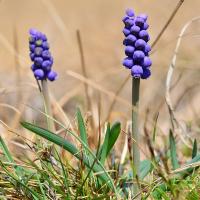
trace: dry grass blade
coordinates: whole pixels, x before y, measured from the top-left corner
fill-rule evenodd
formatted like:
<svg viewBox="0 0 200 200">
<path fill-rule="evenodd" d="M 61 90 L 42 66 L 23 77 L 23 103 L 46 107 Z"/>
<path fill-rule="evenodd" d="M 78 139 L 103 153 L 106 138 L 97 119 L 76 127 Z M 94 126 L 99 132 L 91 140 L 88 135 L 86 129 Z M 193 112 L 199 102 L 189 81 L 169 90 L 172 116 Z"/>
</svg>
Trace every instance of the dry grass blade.
<svg viewBox="0 0 200 200">
<path fill-rule="evenodd" d="M 83 75 L 85 78 L 89 78 L 88 77 L 86 69 L 84 54 L 82 42 L 81 35 L 79 30 L 77 30 L 77 38 L 79 49 L 80 56 L 81 62 L 81 66 Z M 85 82 L 84 84 L 86 97 L 87 99 L 87 110 L 89 109 L 91 112 L 91 103 L 89 95 L 88 86 Z"/>
<path fill-rule="evenodd" d="M 1 42 L 3 46 L 8 50 L 10 54 L 15 56 L 18 57 L 19 61 L 23 62 L 25 64 L 23 65 L 27 65 L 29 62 L 28 63 L 28 59 L 27 59 L 16 52 L 14 48 L 13 49 L 13 45 L 3 36 L 5 35 L 0 34 L 0 44 Z"/>
<path fill-rule="evenodd" d="M 87 79 L 81 75 L 72 71 L 68 70 L 67 73 L 69 75 L 81 81 L 86 83 L 91 87 L 98 90 L 112 98 L 115 98 L 116 94 L 115 96 L 115 93 L 104 88 L 95 82 L 90 79 Z M 132 105 L 127 101 L 122 98 L 118 97 L 116 97 L 116 100 L 122 103 L 127 106 L 131 107 L 132 109 Z"/>
<path fill-rule="evenodd" d="M 198 166 L 200 166 L 200 162 L 197 162 L 189 164 L 182 166 L 182 167 L 177 169 L 170 172 L 170 174 L 175 174 L 186 170 L 190 168 L 200 167 Z"/>
<path fill-rule="evenodd" d="M 152 44 L 152 48 L 156 45 L 159 40 L 169 25 L 180 8 L 184 2 L 184 0 L 179 0 L 179 1 L 172 13 L 164 26 L 158 35 L 155 40 Z"/>
<path fill-rule="evenodd" d="M 54 24 L 58 26 L 58 27 L 61 31 L 64 37 L 63 38 L 68 44 L 68 41 L 66 41 L 66 38 L 70 38 L 68 37 L 69 33 L 69 32 L 65 24 L 60 16 L 57 11 L 55 7 L 51 1 L 49 0 L 42 0 L 42 2 L 45 6 L 49 12 L 50 13 L 50 17 L 52 18 L 55 23 Z"/>
<path fill-rule="evenodd" d="M 15 108 L 15 107 L 8 104 L 2 103 L 1 102 L 0 106 L 8 108 L 14 111 L 18 114 L 21 115 L 21 113 L 19 109 Z"/>
<path fill-rule="evenodd" d="M 170 64 L 167 75 L 166 82 L 166 91 L 165 95 L 166 101 L 170 115 L 172 126 L 174 131 L 176 128 L 176 131 L 180 133 L 181 134 L 179 134 L 184 143 L 191 148 L 192 146 L 186 141 L 185 140 L 181 133 L 184 133 L 185 137 L 187 135 L 184 130 L 181 126 L 179 122 L 175 116 L 174 110 L 171 99 L 170 93 L 172 77 L 174 72 L 175 67 L 177 58 L 177 55 L 179 50 L 183 35 L 190 25 L 196 21 L 200 20 L 200 17 L 196 17 L 194 18 L 185 24 L 185 25 L 182 29 L 179 36 L 174 53 L 171 64 Z"/>
<path fill-rule="evenodd" d="M 82 41 L 81 36 L 80 30 L 77 30 L 77 39 L 79 48 L 79 52 L 81 61 L 81 66 L 83 75 L 87 80 L 88 76 L 85 63 L 84 53 Z M 84 82 L 85 93 L 86 97 L 87 104 L 85 105 L 87 105 L 86 109 L 88 110 L 90 110 L 88 111 L 92 113 L 92 102 L 89 95 L 89 91 L 88 84 Z M 95 130 L 95 126 L 94 119 L 93 116 L 90 121 L 91 126 L 93 130 Z"/>
</svg>

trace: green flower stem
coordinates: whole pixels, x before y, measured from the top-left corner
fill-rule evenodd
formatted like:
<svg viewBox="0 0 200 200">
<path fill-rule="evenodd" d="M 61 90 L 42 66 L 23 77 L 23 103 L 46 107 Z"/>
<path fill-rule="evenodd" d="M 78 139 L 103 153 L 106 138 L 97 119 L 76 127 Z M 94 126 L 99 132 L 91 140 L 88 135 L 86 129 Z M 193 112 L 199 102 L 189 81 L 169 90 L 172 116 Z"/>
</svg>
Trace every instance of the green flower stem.
<svg viewBox="0 0 200 200">
<path fill-rule="evenodd" d="M 138 119 L 139 103 L 139 96 L 140 82 L 140 78 L 132 78 L 132 136 L 135 141 L 134 142 L 132 148 L 132 153 L 134 168 L 134 179 L 135 184 L 133 184 L 133 191 L 135 196 L 139 191 L 139 186 L 136 180 L 140 179 L 139 178 L 140 159 L 140 152 L 138 144 L 139 144 L 139 138 L 140 138 L 138 125 L 139 121 Z M 141 198 L 136 198 L 139 199 Z"/>
<path fill-rule="evenodd" d="M 52 112 L 50 98 L 48 86 L 48 84 L 47 80 L 42 80 L 44 81 L 41 81 L 42 86 L 41 90 L 44 102 L 45 113 L 47 114 L 46 118 L 47 120 L 47 124 L 48 130 L 55 133 L 55 127 L 54 122 L 51 118 L 53 117 Z"/>
</svg>

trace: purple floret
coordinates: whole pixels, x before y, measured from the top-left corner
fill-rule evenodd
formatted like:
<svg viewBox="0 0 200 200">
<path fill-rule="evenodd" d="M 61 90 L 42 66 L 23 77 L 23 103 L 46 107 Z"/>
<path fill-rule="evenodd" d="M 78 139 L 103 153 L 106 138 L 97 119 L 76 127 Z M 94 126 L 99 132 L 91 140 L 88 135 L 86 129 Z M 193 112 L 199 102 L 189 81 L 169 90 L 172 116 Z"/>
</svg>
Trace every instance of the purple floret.
<svg viewBox="0 0 200 200">
<path fill-rule="evenodd" d="M 133 77 L 138 78 L 140 78 L 142 76 L 143 72 L 143 68 L 139 65 L 134 65 L 131 69 L 131 73 Z"/>
<path fill-rule="evenodd" d="M 36 47 L 34 50 L 35 57 L 36 56 L 41 56 L 43 51 L 44 50 L 40 47 Z"/>
<path fill-rule="evenodd" d="M 144 19 L 145 23 L 147 20 L 148 16 L 145 14 L 139 14 L 138 17 Z"/>
<path fill-rule="evenodd" d="M 133 35 L 128 35 L 126 39 L 127 40 L 127 44 L 130 45 L 134 45 L 136 40 L 138 39 Z"/>
<path fill-rule="evenodd" d="M 37 65 L 37 66 L 42 64 L 43 60 L 43 58 L 41 57 L 35 57 L 34 60 L 34 64 Z"/>
<path fill-rule="evenodd" d="M 134 63 L 132 58 L 127 57 L 127 59 L 126 57 L 123 61 L 123 66 L 124 66 L 129 69 L 131 69 L 133 67 Z"/>
<path fill-rule="evenodd" d="M 133 57 L 133 54 L 135 50 L 136 49 L 132 46 L 126 46 L 125 51 L 125 53 L 126 55 L 131 57 L 132 55 Z"/>
<path fill-rule="evenodd" d="M 139 62 L 143 60 L 145 56 L 144 52 L 139 50 L 136 50 L 133 55 L 133 59 L 134 61 L 138 61 Z"/>
<path fill-rule="evenodd" d="M 45 76 L 45 74 L 43 70 L 41 69 L 37 69 L 34 71 L 34 75 L 37 80 L 44 80 Z"/>
<path fill-rule="evenodd" d="M 48 41 L 47 43 L 46 41 L 42 43 L 42 46 L 44 50 L 48 50 L 49 48 L 49 46 Z"/>
<path fill-rule="evenodd" d="M 148 69 L 145 69 L 144 68 L 143 73 L 141 77 L 142 79 L 146 79 L 150 77 L 151 73 L 151 71 L 147 68 Z"/>
<path fill-rule="evenodd" d="M 149 68 L 152 64 L 152 63 L 151 59 L 147 56 L 145 56 L 143 62 L 142 61 L 142 66 L 145 68 Z"/>
<path fill-rule="evenodd" d="M 48 80 L 53 81 L 57 79 L 57 73 L 53 71 L 50 71 L 47 76 Z"/>
<path fill-rule="evenodd" d="M 135 17 L 133 16 L 135 15 L 133 10 L 131 9 L 127 9 L 126 12 L 127 16 L 131 17 Z"/>
<path fill-rule="evenodd" d="M 124 35 L 127 36 L 130 34 L 130 30 L 126 28 L 124 28 L 123 31 Z"/>
<path fill-rule="evenodd" d="M 150 40 L 150 37 L 147 31 L 145 30 L 143 30 L 139 32 L 139 37 L 147 42 Z"/>
<path fill-rule="evenodd" d="M 139 26 L 134 25 L 134 26 L 131 27 L 130 31 L 133 35 L 138 36 L 138 34 L 140 31 L 141 30 Z"/>
<path fill-rule="evenodd" d="M 134 20 L 132 19 L 127 19 L 125 22 L 125 27 L 127 28 L 131 28 L 134 24 Z"/>
<path fill-rule="evenodd" d="M 135 21 L 135 24 L 141 28 L 142 28 L 145 22 L 145 20 L 143 18 L 137 17 Z"/>
<path fill-rule="evenodd" d="M 140 39 L 138 39 L 135 43 L 135 47 L 139 50 L 141 50 L 145 49 L 146 45 L 146 42 L 144 40 Z"/>
<path fill-rule="evenodd" d="M 142 29 L 145 30 L 147 30 L 149 27 L 149 25 L 145 22 Z"/>
</svg>

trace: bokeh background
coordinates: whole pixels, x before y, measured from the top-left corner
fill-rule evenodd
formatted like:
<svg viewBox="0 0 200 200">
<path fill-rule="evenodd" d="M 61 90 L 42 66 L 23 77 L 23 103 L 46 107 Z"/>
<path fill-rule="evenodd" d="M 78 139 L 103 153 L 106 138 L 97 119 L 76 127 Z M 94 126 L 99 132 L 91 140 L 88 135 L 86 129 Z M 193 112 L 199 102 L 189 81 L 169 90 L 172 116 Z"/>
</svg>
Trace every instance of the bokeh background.
<svg viewBox="0 0 200 200">
<path fill-rule="evenodd" d="M 124 37 L 122 33 L 123 25 L 121 21 L 126 8 L 133 7 L 136 13 L 147 13 L 149 17 L 151 43 L 155 39 L 179 1 L 177 0 L 131 0 L 46 0 L 0 0 L 0 7 L 0 79 L 0 119 L 8 125 L 17 128 L 21 117 L 29 121 L 40 121 L 40 114 L 33 110 L 30 106 L 38 109 L 42 108 L 42 101 L 36 83 L 30 70 L 31 63 L 29 59 L 28 34 L 29 28 L 35 28 L 43 32 L 47 35 L 50 44 L 50 48 L 55 60 L 54 69 L 59 73 L 59 80 L 49 84 L 55 102 L 61 105 L 70 120 L 74 120 L 76 105 L 83 106 L 85 101 L 84 85 L 80 78 L 82 72 L 80 56 L 77 39 L 77 30 L 80 30 L 84 52 L 86 68 L 89 80 L 93 82 L 89 86 L 89 92 L 92 103 L 92 114 L 96 116 L 99 99 L 99 93 L 101 98 L 101 113 L 102 121 L 106 118 L 109 107 L 115 93 L 126 78 L 129 73 L 121 64 L 124 54 L 122 42 Z M 153 62 L 151 79 L 141 81 L 141 100 L 140 104 L 141 126 L 142 127 L 147 107 L 150 111 L 149 121 L 153 121 L 153 117 L 159 110 L 159 126 L 162 131 L 168 133 L 170 122 L 165 100 L 165 82 L 167 71 L 172 59 L 178 36 L 183 26 L 189 21 L 200 14 L 200 0 L 186 0 L 183 4 L 164 34 L 155 47 L 151 57 Z M 200 22 L 196 21 L 188 29 L 182 41 L 172 82 L 177 84 L 172 91 L 172 101 L 175 108 L 177 118 L 185 124 L 198 122 L 199 111 L 200 65 L 199 53 L 200 49 Z M 131 79 L 119 94 L 121 101 L 116 101 L 110 120 L 112 121 L 119 120 L 123 122 L 125 128 L 127 121 L 131 119 L 131 110 L 128 104 L 131 100 Z M 98 90 L 110 91 L 110 95 Z M 12 138 L 12 134 L 6 133 L 6 137 Z M 0 130 L 4 133 L 3 125 Z"/>
</svg>

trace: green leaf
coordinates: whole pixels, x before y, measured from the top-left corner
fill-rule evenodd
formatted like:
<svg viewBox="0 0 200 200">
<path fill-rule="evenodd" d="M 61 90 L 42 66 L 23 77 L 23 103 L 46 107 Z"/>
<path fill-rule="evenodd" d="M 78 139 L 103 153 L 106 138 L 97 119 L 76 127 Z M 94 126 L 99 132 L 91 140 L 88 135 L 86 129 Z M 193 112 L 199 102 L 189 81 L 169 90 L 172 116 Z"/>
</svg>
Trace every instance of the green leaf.
<svg viewBox="0 0 200 200">
<path fill-rule="evenodd" d="M 140 179 L 144 179 L 153 169 L 153 166 L 151 161 L 149 160 L 142 160 L 144 161 L 140 162 Z"/>
<path fill-rule="evenodd" d="M 121 126 L 119 122 L 116 122 L 110 129 L 110 124 L 108 123 L 105 136 L 104 141 L 99 151 L 99 155 L 100 161 L 103 165 L 104 164 L 107 156 L 108 156 L 113 147 L 116 142 L 117 139 L 119 135 L 121 130 L 121 129 L 120 125 Z"/>
<path fill-rule="evenodd" d="M 170 143 L 170 156 L 172 164 L 172 166 L 174 170 L 180 167 L 179 166 L 179 165 L 177 157 L 176 146 L 175 140 L 173 134 L 171 130 L 170 131 L 169 139 Z"/>
<path fill-rule="evenodd" d="M 87 134 L 83 118 L 81 112 L 79 108 L 77 108 L 77 114 L 76 112 L 78 123 L 78 127 L 80 132 L 80 136 L 83 142 L 88 146 Z"/>
<path fill-rule="evenodd" d="M 14 159 L 13 158 L 9 150 L 2 137 L 0 135 L 0 148 L 1 148 L 3 152 L 6 157 L 6 158 L 10 163 L 14 164 L 14 168 L 16 173 L 21 180 L 23 175 L 23 171 L 22 167 L 15 165 Z"/>
<path fill-rule="evenodd" d="M 99 158 L 100 156 L 100 161 L 103 165 L 104 163 L 106 158 L 108 145 L 109 138 L 110 132 L 110 123 L 108 123 L 105 136 L 104 141 L 99 151 L 100 153 Z"/>
<path fill-rule="evenodd" d="M 0 135 L 0 147 L 2 150 L 4 154 L 9 162 L 14 163 L 14 159 L 13 159 L 11 154 L 7 147 L 7 146 L 4 141 L 2 137 Z"/>
<path fill-rule="evenodd" d="M 69 200 L 71 199 L 69 192 L 71 192 L 69 190 L 68 175 L 65 168 L 64 167 L 63 163 L 59 154 L 56 149 L 55 153 L 56 152 L 58 158 L 62 169 L 62 173 L 64 177 L 64 182 L 63 180 L 64 183 L 63 184 L 67 190 L 66 198 L 64 199 Z"/>
<path fill-rule="evenodd" d="M 197 154 L 197 150 L 198 152 L 197 148 L 198 150 L 197 145 L 197 140 L 195 138 L 193 145 L 192 154 L 192 158 L 194 158 Z"/>
<path fill-rule="evenodd" d="M 83 162 L 90 170 L 91 166 L 88 160 L 85 155 L 84 153 L 83 156 L 80 152 L 74 145 L 58 135 L 55 134 L 47 130 L 29 123 L 25 122 L 21 122 L 22 126 L 29 130 L 54 143 L 63 148 L 69 152 L 78 159 L 83 161 Z M 99 178 L 104 182 L 112 189 L 114 189 L 114 186 L 112 180 L 107 173 L 103 167 L 104 166 L 99 165 L 99 163 L 93 166 L 93 171 L 99 173 Z M 93 162 L 94 160 L 95 159 L 90 156 L 92 160 Z M 90 152 L 91 153 L 88 148 L 87 147 L 88 152 Z M 104 173 L 101 172 L 103 171 Z M 82 144 L 84 144 L 83 142 Z M 84 147 L 86 147 L 85 145 Z"/>
<path fill-rule="evenodd" d="M 106 158 L 112 149 L 121 131 L 121 124 L 118 122 L 116 122 L 111 128 L 109 132 L 108 142 L 106 156 Z"/>
</svg>

